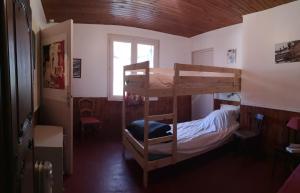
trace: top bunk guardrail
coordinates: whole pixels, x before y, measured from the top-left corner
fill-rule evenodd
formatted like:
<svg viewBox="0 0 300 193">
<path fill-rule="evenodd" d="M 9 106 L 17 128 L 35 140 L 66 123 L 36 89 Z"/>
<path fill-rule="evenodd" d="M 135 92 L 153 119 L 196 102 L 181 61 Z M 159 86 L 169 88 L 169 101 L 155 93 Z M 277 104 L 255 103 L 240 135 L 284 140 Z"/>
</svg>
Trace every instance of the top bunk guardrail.
<svg viewBox="0 0 300 193">
<path fill-rule="evenodd" d="M 174 79 L 174 87 L 176 91 L 177 95 L 190 95 L 197 94 L 214 93 L 235 92 L 239 92 L 241 88 L 241 70 L 239 69 L 222 67 L 210 66 L 199 65 L 185 64 L 180 64 L 176 63 L 174 67 L 175 72 Z"/>
<path fill-rule="evenodd" d="M 173 69 L 159 68 L 149 69 L 149 61 L 145 62 L 124 66 L 124 87 L 125 91 L 143 96 L 173 96 L 174 94 L 179 95 L 189 95 L 209 93 L 238 92 L 240 91 L 241 85 L 241 70 L 239 69 L 222 67 L 185 64 L 175 64 Z"/>
</svg>

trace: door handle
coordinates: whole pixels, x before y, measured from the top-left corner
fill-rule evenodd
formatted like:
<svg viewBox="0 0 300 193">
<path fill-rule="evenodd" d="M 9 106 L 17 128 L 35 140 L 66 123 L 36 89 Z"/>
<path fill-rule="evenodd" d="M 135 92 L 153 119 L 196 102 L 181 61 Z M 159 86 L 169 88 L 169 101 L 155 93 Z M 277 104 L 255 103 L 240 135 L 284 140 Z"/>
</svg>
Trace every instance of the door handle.
<svg viewBox="0 0 300 193">
<path fill-rule="evenodd" d="M 17 132 L 18 136 L 18 140 L 19 144 L 22 143 L 22 139 L 24 136 L 24 134 L 26 134 L 32 126 L 32 113 L 29 113 L 26 118 L 25 120 L 20 126 Z"/>
</svg>

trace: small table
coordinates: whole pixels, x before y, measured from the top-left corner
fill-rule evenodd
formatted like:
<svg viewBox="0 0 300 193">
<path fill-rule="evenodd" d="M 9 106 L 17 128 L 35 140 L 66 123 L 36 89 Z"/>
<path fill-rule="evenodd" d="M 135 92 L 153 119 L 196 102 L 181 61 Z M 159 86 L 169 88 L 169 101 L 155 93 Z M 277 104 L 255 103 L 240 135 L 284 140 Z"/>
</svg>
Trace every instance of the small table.
<svg viewBox="0 0 300 193">
<path fill-rule="evenodd" d="M 35 161 L 49 161 L 52 163 L 53 167 L 53 193 L 62 193 L 63 191 L 63 128 L 58 126 L 57 126 L 36 125 L 34 129 L 34 151 Z"/>
</svg>

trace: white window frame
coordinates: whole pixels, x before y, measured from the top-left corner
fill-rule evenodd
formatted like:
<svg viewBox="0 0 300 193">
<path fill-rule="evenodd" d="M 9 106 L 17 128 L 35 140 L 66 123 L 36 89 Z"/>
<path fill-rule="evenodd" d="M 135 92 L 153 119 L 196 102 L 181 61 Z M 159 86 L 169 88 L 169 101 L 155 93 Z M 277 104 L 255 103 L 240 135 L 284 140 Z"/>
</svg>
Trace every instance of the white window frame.
<svg viewBox="0 0 300 193">
<path fill-rule="evenodd" d="M 113 42 L 115 41 L 126 42 L 131 43 L 131 63 L 137 63 L 137 45 L 140 44 L 153 45 L 154 47 L 154 59 L 153 61 L 154 67 L 159 67 L 159 40 L 151 39 L 140 37 L 123 35 L 113 34 L 108 34 L 108 82 L 107 86 L 108 90 L 108 100 L 113 101 L 121 101 L 123 100 L 123 96 L 114 96 L 113 93 Z"/>
</svg>

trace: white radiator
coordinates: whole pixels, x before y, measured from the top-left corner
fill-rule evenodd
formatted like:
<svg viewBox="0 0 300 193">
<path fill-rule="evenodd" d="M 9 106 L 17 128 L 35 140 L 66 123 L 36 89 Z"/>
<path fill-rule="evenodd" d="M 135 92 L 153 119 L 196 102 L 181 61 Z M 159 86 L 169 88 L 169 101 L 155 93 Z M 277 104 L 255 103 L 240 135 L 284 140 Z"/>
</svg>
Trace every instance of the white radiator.
<svg viewBox="0 0 300 193">
<path fill-rule="evenodd" d="M 34 168 L 35 180 L 35 193 L 52 193 L 53 182 L 53 178 L 52 163 L 48 161 L 36 161 L 35 164 Z"/>
</svg>

